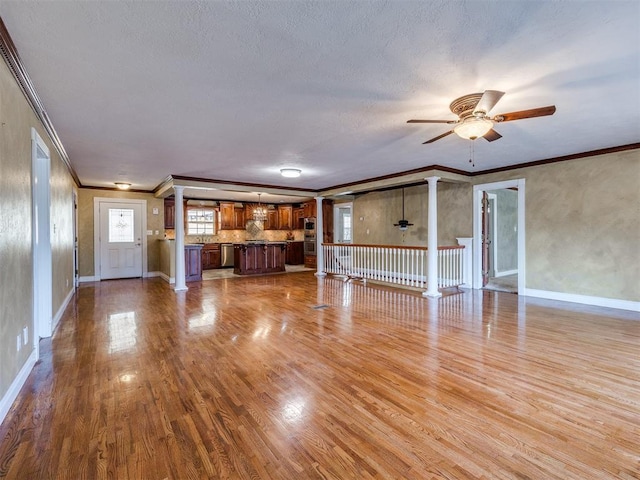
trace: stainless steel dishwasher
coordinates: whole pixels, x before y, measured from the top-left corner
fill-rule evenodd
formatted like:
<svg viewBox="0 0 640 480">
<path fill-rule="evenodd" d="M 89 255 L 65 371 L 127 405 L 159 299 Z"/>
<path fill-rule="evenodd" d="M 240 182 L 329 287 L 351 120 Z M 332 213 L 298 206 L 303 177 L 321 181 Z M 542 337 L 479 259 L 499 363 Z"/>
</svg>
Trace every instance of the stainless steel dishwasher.
<svg viewBox="0 0 640 480">
<path fill-rule="evenodd" d="M 234 267 L 234 251 L 233 244 L 226 244 L 222 243 L 221 246 L 221 267 Z"/>
</svg>

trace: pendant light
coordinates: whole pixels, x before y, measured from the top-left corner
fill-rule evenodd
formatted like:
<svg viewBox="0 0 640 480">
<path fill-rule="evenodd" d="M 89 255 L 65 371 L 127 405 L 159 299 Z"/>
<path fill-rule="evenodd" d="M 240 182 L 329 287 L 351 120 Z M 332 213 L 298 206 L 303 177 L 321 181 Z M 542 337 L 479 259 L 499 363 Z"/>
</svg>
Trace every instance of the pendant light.
<svg viewBox="0 0 640 480">
<path fill-rule="evenodd" d="M 393 225 L 396 226 L 402 231 L 406 231 L 408 227 L 408 226 L 412 226 L 414 225 L 404 218 L 405 216 L 405 205 L 404 188 L 402 188 L 402 219 L 398 221 L 399 222 Z"/>
<path fill-rule="evenodd" d="M 259 201 L 258 205 L 253 211 L 253 217 L 254 221 L 258 221 L 263 222 L 267 220 L 267 212 L 265 208 L 261 205 L 260 196 L 261 198 L 261 193 L 258 193 Z"/>
</svg>

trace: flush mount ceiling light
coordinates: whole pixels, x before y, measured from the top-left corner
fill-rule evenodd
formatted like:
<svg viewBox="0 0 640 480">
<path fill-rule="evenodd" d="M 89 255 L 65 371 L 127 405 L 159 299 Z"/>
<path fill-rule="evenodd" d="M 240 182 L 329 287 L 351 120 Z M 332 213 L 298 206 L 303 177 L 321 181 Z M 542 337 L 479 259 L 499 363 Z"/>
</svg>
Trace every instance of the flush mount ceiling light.
<svg viewBox="0 0 640 480">
<path fill-rule="evenodd" d="M 292 178 L 296 178 L 300 176 L 301 175 L 301 171 L 300 169 L 290 168 L 282 168 L 284 169 L 280 169 L 280 172 L 283 177 Z"/>
<path fill-rule="evenodd" d="M 493 121 L 481 116 L 471 116 L 464 119 L 453 128 L 453 130 L 460 138 L 474 140 L 487 134 L 493 127 Z"/>
<path fill-rule="evenodd" d="M 116 187 L 121 190 L 127 190 L 131 187 L 131 183 L 123 182 L 115 182 Z"/>
</svg>

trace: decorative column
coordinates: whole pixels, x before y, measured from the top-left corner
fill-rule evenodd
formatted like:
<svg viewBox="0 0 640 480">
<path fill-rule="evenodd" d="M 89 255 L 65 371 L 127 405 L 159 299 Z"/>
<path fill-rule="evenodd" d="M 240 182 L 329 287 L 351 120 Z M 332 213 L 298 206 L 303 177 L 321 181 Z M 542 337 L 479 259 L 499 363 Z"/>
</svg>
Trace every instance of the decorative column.
<svg viewBox="0 0 640 480">
<path fill-rule="evenodd" d="M 185 233 L 184 229 L 183 186 L 174 186 L 175 198 L 175 269 L 175 282 L 174 291 L 184 291 L 188 290 L 185 280 L 185 254 L 184 243 Z"/>
<path fill-rule="evenodd" d="M 323 197 L 320 196 L 315 198 L 316 202 L 316 256 L 317 270 L 315 275 L 321 277 L 326 276 L 324 269 L 324 258 L 322 245 L 324 236 L 323 234 L 324 230 L 323 221 L 323 212 L 322 208 L 323 204 Z"/>
<path fill-rule="evenodd" d="M 437 216 L 437 183 L 440 177 L 435 176 L 425 178 L 428 182 L 428 245 L 427 260 L 428 264 L 427 277 L 427 291 L 423 292 L 422 296 L 433 297 L 439 297 L 441 294 L 438 289 L 438 255 Z"/>
</svg>

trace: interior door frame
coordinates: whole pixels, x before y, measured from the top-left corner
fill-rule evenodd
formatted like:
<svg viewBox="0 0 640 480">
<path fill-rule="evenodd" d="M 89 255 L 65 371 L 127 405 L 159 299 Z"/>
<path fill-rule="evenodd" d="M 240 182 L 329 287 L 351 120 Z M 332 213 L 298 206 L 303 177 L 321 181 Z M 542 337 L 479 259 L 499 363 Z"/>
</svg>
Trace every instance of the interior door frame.
<svg viewBox="0 0 640 480">
<path fill-rule="evenodd" d="M 526 283 L 526 253 L 525 208 L 525 178 L 490 183 L 473 185 L 473 269 L 472 285 L 474 289 L 478 289 L 482 288 L 482 200 L 483 192 L 488 192 L 494 190 L 517 188 L 518 194 L 518 217 L 517 221 L 518 229 L 517 235 L 518 255 L 518 292 L 524 292 Z"/>
<path fill-rule="evenodd" d="M 100 281 L 101 263 L 100 218 L 100 208 L 101 204 L 111 204 L 115 206 L 125 203 L 128 204 L 139 204 L 141 207 L 141 234 L 142 238 L 141 242 L 142 268 L 142 278 L 148 277 L 147 242 L 147 201 L 138 199 L 101 197 L 94 197 L 94 265 L 94 281 Z"/>
<path fill-rule="evenodd" d="M 39 358 L 39 339 L 52 336 L 53 330 L 53 294 L 51 230 L 51 189 L 50 184 L 51 170 L 50 150 L 35 129 L 31 127 L 32 153 L 32 249 L 33 263 L 33 314 L 32 331 L 33 347 L 36 353 L 36 358 Z"/>
</svg>

